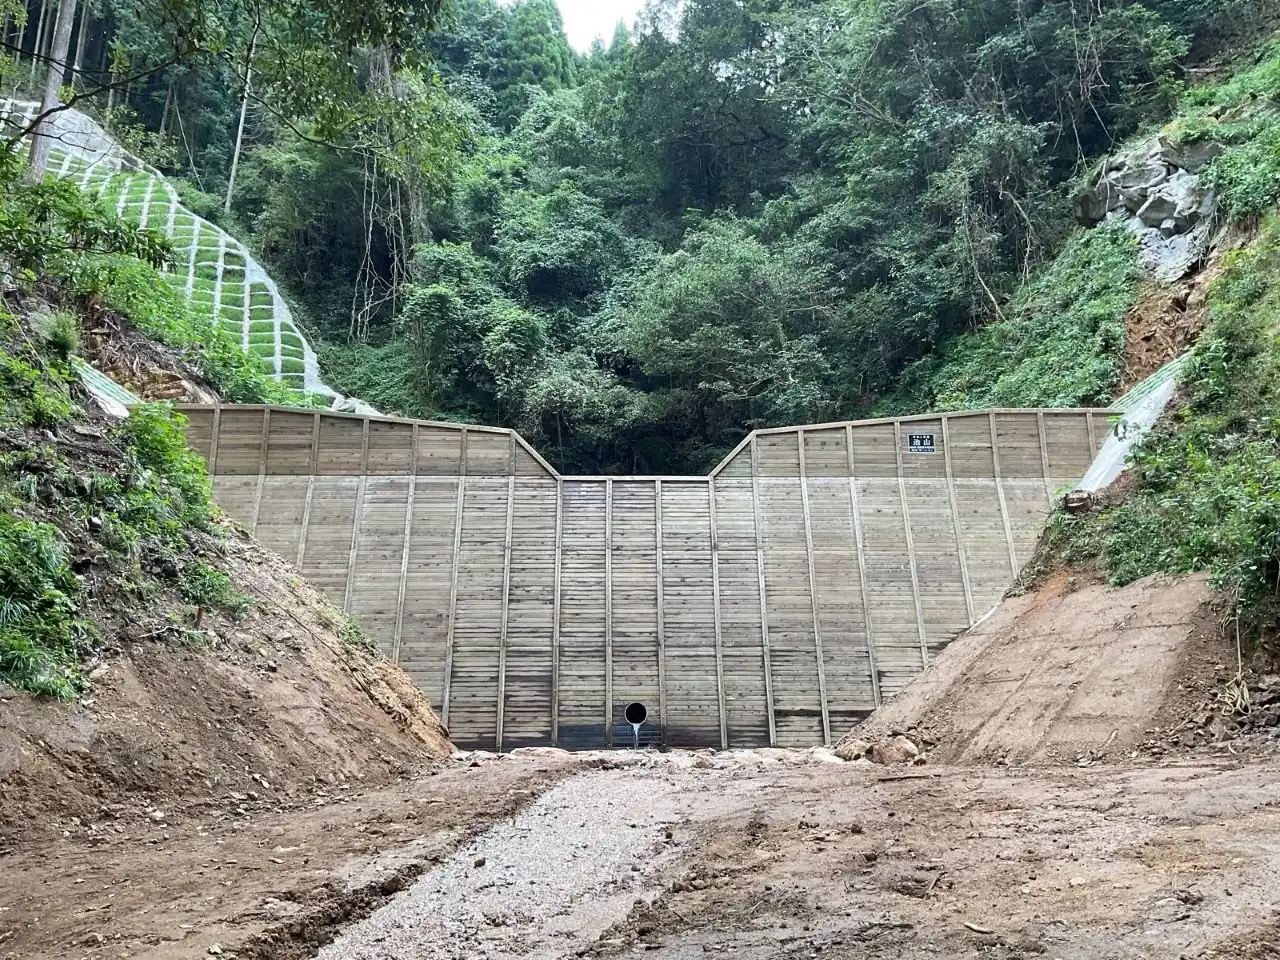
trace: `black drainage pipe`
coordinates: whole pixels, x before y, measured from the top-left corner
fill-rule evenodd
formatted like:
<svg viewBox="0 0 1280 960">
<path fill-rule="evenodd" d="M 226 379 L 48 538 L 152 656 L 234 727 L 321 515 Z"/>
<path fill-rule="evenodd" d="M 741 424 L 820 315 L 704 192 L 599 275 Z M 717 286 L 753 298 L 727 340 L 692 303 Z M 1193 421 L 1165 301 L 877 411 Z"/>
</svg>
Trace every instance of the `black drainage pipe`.
<svg viewBox="0 0 1280 960">
<path fill-rule="evenodd" d="M 627 705 L 624 711 L 624 720 L 633 727 L 633 748 L 638 749 L 640 729 L 647 719 L 647 707 L 642 703 L 637 701 Z"/>
</svg>

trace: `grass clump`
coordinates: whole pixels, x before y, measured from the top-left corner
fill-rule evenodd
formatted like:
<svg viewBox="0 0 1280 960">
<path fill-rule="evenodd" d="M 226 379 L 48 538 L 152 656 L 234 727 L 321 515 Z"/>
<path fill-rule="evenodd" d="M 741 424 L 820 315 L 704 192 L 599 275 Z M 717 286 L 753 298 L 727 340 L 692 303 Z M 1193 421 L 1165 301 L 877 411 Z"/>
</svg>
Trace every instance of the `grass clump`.
<svg viewBox="0 0 1280 960">
<path fill-rule="evenodd" d="M 213 506 L 203 460 L 185 445 L 182 419 L 165 405 L 139 407 L 130 419 L 107 433 L 90 458 L 72 460 L 57 433 L 40 441 L 28 426 L 10 425 L 0 437 L 11 451 L 0 456 L 0 681 L 35 694 L 67 698 L 83 689 L 78 665 L 97 648 L 100 639 L 83 612 L 87 602 L 110 607 L 117 615 L 136 606 L 149 606 L 166 584 L 202 604 L 237 614 L 246 603 L 217 571 L 182 559 L 216 535 Z M 67 393 L 67 385 L 55 380 L 48 390 Z"/>
<path fill-rule="evenodd" d="M 339 628 L 339 638 L 346 645 L 360 649 L 368 653 L 375 653 L 377 648 L 376 642 L 363 628 L 356 619 L 349 617 L 343 617 L 344 621 Z"/>
<path fill-rule="evenodd" d="M 1226 210 L 1233 219 L 1240 220 L 1257 216 L 1274 206 L 1280 199 L 1280 118 L 1269 118 L 1249 140 L 1231 149 L 1211 163 L 1205 172 L 1206 183 L 1215 190 Z"/>
<path fill-rule="evenodd" d="M 252 603 L 251 598 L 237 591 L 227 574 L 201 561 L 196 561 L 183 572 L 180 584 L 180 590 L 184 598 L 195 607 L 195 628 L 199 629 L 206 609 L 219 609 L 239 619 L 247 613 Z"/>
<path fill-rule="evenodd" d="M 65 311 L 57 311 L 34 318 L 31 324 L 32 331 L 46 350 L 52 353 L 57 361 L 65 364 L 80 348 L 80 336 L 78 320 L 74 315 Z"/>
<path fill-rule="evenodd" d="M 371 653 L 377 651 L 376 641 L 370 637 L 357 620 L 345 613 L 327 598 L 322 596 L 316 607 L 316 613 L 321 622 L 329 629 L 335 631 L 345 645 L 357 648 Z"/>
</svg>

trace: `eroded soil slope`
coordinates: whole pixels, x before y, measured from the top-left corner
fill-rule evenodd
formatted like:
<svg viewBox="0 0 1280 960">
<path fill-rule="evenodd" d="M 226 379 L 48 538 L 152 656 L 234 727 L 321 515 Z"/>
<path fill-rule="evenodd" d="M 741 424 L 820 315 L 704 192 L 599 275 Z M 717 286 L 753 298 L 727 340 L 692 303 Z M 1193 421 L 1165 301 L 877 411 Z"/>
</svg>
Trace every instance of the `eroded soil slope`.
<svg viewBox="0 0 1280 960">
<path fill-rule="evenodd" d="M 847 738 L 875 741 L 897 731 L 911 731 L 914 739 L 928 744 L 932 761 L 963 763 L 1072 761 L 1126 755 L 1142 744 L 1204 712 L 1216 688 L 1236 670 L 1235 653 L 1222 639 L 1206 577 L 1149 578 L 1119 589 L 1094 582 L 1077 588 L 1065 575 L 1059 575 L 1032 594 L 1007 599 L 990 616 L 952 644 L 905 691 L 861 725 Z"/>
<path fill-rule="evenodd" d="M 156 610 L 154 621 L 109 623 L 113 643 L 89 674 L 91 687 L 77 704 L 43 700 L 11 691 L 0 693 L 0 852 L 63 832 L 111 834 L 229 808 L 250 798 L 270 804 L 310 794 L 315 788 L 349 783 L 380 784 L 448 756 L 451 748 L 425 697 L 400 671 L 339 635 L 345 620 L 281 560 L 234 532 L 224 542 L 218 564 L 255 603 L 241 622 L 210 611 L 197 632 L 167 619 L 165 609 Z"/>
</svg>

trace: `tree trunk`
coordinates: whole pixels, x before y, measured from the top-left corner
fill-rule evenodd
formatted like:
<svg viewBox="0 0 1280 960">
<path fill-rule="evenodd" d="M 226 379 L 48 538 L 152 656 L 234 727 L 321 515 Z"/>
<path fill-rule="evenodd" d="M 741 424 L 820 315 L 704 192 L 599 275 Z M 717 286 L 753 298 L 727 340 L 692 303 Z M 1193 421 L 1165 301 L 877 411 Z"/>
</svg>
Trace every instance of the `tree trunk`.
<svg viewBox="0 0 1280 960">
<path fill-rule="evenodd" d="M 73 68 L 74 74 L 74 79 L 79 79 L 82 70 L 87 38 L 91 21 L 91 16 L 87 0 L 80 4 L 81 14 Z"/>
<path fill-rule="evenodd" d="M 256 26 L 250 42 L 245 77 L 245 84 L 241 100 L 241 107 L 224 205 L 224 212 L 230 214 L 232 206 L 235 183 L 242 146 L 252 79 L 252 64 L 256 49 L 257 30 Z"/>
<path fill-rule="evenodd" d="M 172 110 L 174 95 L 174 86 L 172 80 L 168 85 L 158 132 L 161 137 L 165 136 L 167 132 L 170 120 Z"/>
<path fill-rule="evenodd" d="M 41 4 L 32 53 L 30 81 L 34 84 L 44 39 L 48 0 L 41 0 Z"/>
<path fill-rule="evenodd" d="M 43 115 L 58 105 L 58 95 L 67 66 L 72 26 L 75 14 L 76 0 L 59 0 L 56 23 L 53 33 L 44 93 L 39 112 Z M 30 168 L 32 174 L 37 180 L 44 176 L 51 146 L 51 126 L 49 120 L 44 120 L 33 133 L 30 155 Z"/>
</svg>

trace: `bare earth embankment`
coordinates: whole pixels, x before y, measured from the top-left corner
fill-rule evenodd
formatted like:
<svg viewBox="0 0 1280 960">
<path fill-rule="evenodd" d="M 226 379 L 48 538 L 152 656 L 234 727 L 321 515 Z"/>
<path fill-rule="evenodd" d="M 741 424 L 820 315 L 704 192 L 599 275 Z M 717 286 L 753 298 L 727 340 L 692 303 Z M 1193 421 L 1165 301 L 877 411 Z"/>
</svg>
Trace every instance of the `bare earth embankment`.
<svg viewBox="0 0 1280 960">
<path fill-rule="evenodd" d="M 175 790 L 161 819 L 149 805 L 46 815 L 45 830 L 10 831 L 0 871 L 0 957 L 170 958 L 216 956 L 342 960 L 610 957 L 646 952 L 660 957 L 1015 958 L 1273 958 L 1280 954 L 1274 879 L 1280 872 L 1280 758 L 1265 733 L 1234 731 L 1213 700 L 1229 650 L 1203 629 L 1211 615 L 1202 581 L 1148 581 L 1126 591 L 1053 589 L 1009 603 L 859 734 L 907 732 L 925 747 L 925 763 L 898 767 L 839 761 L 830 750 L 581 755 L 535 749 L 500 758 L 477 754 L 372 767 L 364 782 L 342 765 L 329 777 L 311 770 L 283 792 L 237 784 L 189 806 Z M 1082 603 L 1095 611 L 1097 629 L 1079 618 Z"/>
</svg>

